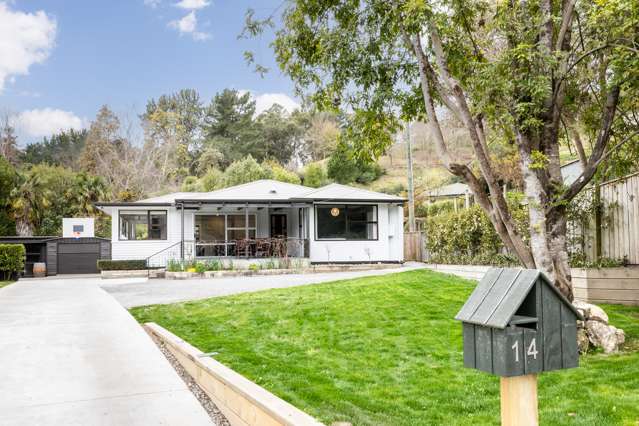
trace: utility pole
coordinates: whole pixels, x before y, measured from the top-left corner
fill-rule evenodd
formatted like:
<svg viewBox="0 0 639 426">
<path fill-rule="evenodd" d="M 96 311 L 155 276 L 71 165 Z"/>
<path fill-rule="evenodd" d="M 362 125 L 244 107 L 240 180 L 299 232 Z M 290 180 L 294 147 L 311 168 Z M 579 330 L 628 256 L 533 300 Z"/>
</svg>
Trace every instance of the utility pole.
<svg viewBox="0 0 639 426">
<path fill-rule="evenodd" d="M 412 154 L 412 146 L 411 139 L 410 122 L 408 122 L 406 126 L 406 140 L 407 162 L 408 186 L 408 217 L 409 232 L 415 232 L 416 230 L 415 214 L 414 193 L 413 165 Z"/>
</svg>

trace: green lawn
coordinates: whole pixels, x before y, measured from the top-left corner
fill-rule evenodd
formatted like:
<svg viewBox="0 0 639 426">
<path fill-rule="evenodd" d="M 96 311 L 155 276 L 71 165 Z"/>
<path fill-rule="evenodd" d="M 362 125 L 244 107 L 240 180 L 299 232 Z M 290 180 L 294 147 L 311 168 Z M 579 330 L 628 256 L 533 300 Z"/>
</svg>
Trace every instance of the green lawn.
<svg viewBox="0 0 639 426">
<path fill-rule="evenodd" d="M 415 271 L 398 274 L 247 294 L 179 304 L 136 308 L 131 311 L 140 322 L 155 321 L 205 352 L 220 352 L 215 358 L 324 422 L 349 421 L 356 425 L 498 424 L 499 420 L 499 378 L 462 367 L 461 325 L 452 319 L 474 287 L 472 282 L 428 271 Z M 541 374 L 539 387 L 540 421 L 547 425 L 637 425 L 639 421 L 639 308 L 605 306 L 613 324 L 626 330 L 629 340 L 625 352 L 611 357 L 599 354 L 582 357 L 581 368 Z"/>
<path fill-rule="evenodd" d="M 11 284 L 15 281 L 4 281 L 0 280 L 0 288 L 7 286 L 10 284 Z"/>
</svg>

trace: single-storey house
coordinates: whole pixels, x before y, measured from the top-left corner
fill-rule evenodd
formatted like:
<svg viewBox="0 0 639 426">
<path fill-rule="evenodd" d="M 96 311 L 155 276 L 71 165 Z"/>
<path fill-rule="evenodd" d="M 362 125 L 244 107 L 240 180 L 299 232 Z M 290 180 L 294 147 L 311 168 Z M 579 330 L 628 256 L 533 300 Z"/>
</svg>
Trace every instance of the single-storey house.
<svg viewBox="0 0 639 426">
<path fill-rule="evenodd" d="M 230 257 L 292 257 L 309 259 L 311 263 L 403 263 L 403 198 L 386 194 L 338 184 L 314 188 L 271 180 L 260 180 L 206 193 L 179 192 L 132 202 L 112 202 L 96 203 L 97 207 L 112 217 L 112 260 L 146 259 L 150 266 L 163 266 L 171 259 L 204 259 Z"/>
</svg>

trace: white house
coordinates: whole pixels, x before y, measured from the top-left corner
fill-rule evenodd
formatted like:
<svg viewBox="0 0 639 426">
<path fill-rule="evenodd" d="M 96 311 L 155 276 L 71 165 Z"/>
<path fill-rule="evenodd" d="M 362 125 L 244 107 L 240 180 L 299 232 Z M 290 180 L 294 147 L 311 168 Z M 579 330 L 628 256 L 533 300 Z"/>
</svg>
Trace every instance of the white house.
<svg viewBox="0 0 639 426">
<path fill-rule="evenodd" d="M 171 258 L 266 257 L 290 256 L 309 259 L 313 263 L 330 263 L 403 262 L 403 198 L 353 187 L 335 184 L 314 188 L 271 180 L 259 180 L 253 182 L 206 193 L 180 192 L 133 202 L 97 203 L 97 207 L 112 216 L 112 259 L 147 259 L 149 264 L 163 265 Z"/>
</svg>

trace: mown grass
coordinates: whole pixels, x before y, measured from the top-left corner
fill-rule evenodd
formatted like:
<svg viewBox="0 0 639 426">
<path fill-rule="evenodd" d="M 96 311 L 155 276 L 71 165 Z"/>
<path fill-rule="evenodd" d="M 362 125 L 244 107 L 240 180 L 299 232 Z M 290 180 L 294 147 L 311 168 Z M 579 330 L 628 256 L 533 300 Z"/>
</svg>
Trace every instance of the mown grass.
<svg viewBox="0 0 639 426">
<path fill-rule="evenodd" d="M 0 288 L 2 288 L 9 285 L 10 284 L 14 283 L 16 281 L 4 281 L 0 280 Z"/>
<path fill-rule="evenodd" d="M 499 424 L 499 378 L 462 367 L 461 325 L 452 319 L 473 289 L 474 282 L 428 271 L 414 271 L 403 273 L 294 288 L 273 290 L 187 303 L 136 308 L 131 311 L 140 322 L 156 322 L 206 352 L 218 352 L 215 358 L 327 424 L 337 421 L 348 421 L 356 425 Z M 639 308 L 604 305 L 613 324 L 624 329 L 629 337 L 626 351 L 615 355 L 593 354 L 581 358 L 581 368 L 541 374 L 539 381 L 540 422 L 549 425 L 638 425 L 639 414 Z"/>
</svg>

